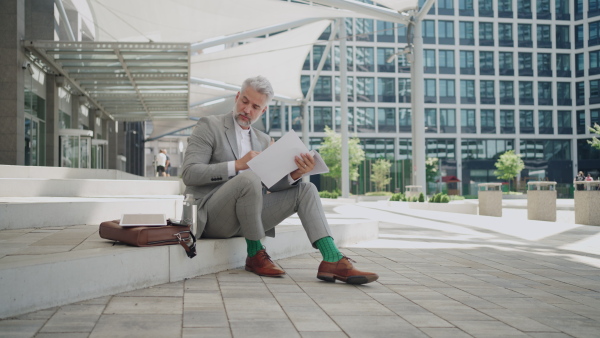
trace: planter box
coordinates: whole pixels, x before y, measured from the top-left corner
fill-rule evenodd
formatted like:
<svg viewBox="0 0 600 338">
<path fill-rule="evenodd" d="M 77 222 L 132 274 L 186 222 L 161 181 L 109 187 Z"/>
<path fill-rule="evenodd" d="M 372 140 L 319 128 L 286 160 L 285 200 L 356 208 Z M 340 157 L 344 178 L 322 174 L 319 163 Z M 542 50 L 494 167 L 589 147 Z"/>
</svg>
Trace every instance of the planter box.
<svg viewBox="0 0 600 338">
<path fill-rule="evenodd" d="M 478 207 L 476 204 L 458 203 L 453 202 L 447 203 L 441 203 L 419 202 L 412 202 L 407 204 L 410 209 L 424 210 L 433 211 L 448 212 L 453 213 L 470 214 L 477 215 Z"/>
</svg>

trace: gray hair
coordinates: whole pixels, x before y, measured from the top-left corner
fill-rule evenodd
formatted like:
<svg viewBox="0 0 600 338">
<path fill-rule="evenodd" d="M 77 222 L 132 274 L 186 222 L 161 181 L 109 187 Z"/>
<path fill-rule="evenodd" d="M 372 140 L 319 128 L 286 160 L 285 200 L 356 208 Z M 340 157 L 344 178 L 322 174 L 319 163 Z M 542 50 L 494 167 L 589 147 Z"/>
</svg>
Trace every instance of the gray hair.
<svg viewBox="0 0 600 338">
<path fill-rule="evenodd" d="M 249 78 L 244 81 L 241 88 L 242 93 L 247 87 L 250 87 L 262 94 L 267 96 L 267 103 L 271 101 L 274 96 L 274 92 L 269 80 L 262 76 L 258 75 L 259 76 Z"/>
</svg>

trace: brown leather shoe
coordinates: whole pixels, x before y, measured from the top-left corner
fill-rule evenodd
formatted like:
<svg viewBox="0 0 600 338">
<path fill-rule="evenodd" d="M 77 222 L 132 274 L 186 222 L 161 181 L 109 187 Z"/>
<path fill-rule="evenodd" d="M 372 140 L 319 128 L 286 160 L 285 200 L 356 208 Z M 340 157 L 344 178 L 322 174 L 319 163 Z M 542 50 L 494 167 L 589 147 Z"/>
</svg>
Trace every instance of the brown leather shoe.
<svg viewBox="0 0 600 338">
<path fill-rule="evenodd" d="M 317 278 L 325 281 L 334 282 L 336 279 L 350 284 L 366 284 L 377 280 L 379 276 L 374 273 L 360 271 L 354 268 L 349 258 L 343 257 L 339 262 L 330 262 L 322 261 L 318 269 Z"/>
<path fill-rule="evenodd" d="M 259 251 L 252 257 L 247 257 L 246 261 L 245 270 L 252 272 L 260 276 L 277 277 L 284 275 L 286 272 L 279 268 L 270 258 L 265 249 Z"/>
</svg>

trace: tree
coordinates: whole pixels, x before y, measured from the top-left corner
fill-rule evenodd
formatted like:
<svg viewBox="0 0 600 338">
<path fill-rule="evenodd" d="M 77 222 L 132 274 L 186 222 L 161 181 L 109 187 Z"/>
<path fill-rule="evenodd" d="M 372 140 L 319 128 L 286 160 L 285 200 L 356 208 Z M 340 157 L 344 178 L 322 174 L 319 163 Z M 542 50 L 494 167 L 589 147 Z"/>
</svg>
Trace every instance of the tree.
<svg viewBox="0 0 600 338">
<path fill-rule="evenodd" d="M 341 187 L 342 166 L 341 153 L 341 135 L 336 133 L 328 127 L 325 127 L 326 136 L 321 144 L 319 152 L 325 163 L 329 168 L 329 173 L 324 174 L 324 175 L 335 179 L 338 187 Z M 357 181 L 359 176 L 358 169 L 360 164 L 365 158 L 365 154 L 359 143 L 359 139 L 355 137 L 348 140 L 349 166 L 349 177 L 351 181 Z"/>
<path fill-rule="evenodd" d="M 390 172 L 391 166 L 391 162 L 385 159 L 378 159 L 372 166 L 371 181 L 375 183 L 376 191 L 382 191 L 391 181 Z"/>
<path fill-rule="evenodd" d="M 426 160 L 426 181 L 428 182 L 434 182 L 438 172 L 438 162 L 439 162 L 438 158 L 434 157 L 428 157 Z"/>
<path fill-rule="evenodd" d="M 596 137 L 592 137 L 592 139 L 590 142 L 589 140 L 587 141 L 592 147 L 597 149 L 600 150 L 600 140 Z M 599 125 L 596 123 L 594 123 L 594 127 L 589 127 L 590 131 L 598 135 L 600 135 L 600 125 Z"/>
<path fill-rule="evenodd" d="M 510 181 L 516 178 L 524 167 L 524 163 L 519 154 L 515 154 L 513 150 L 508 150 L 500 156 L 494 166 L 498 169 L 494 173 L 498 179 L 505 179 Z"/>
</svg>

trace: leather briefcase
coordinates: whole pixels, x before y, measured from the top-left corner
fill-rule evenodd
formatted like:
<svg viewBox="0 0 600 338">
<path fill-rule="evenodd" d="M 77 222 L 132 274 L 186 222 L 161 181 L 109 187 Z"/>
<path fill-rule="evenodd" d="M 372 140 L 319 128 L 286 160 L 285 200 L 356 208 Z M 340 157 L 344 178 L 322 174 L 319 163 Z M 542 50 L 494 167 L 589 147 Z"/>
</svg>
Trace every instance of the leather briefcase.
<svg viewBox="0 0 600 338">
<path fill-rule="evenodd" d="M 192 233 L 189 225 L 174 223 L 169 220 L 166 226 L 145 226 L 125 227 L 119 226 L 119 220 L 107 221 L 101 223 L 99 229 L 99 234 L 101 238 L 117 241 L 130 245 L 139 247 L 158 246 L 163 245 L 180 244 L 185 250 L 188 257 L 193 258 L 196 254 L 196 238 Z M 191 241 L 191 245 L 187 244 Z"/>
</svg>

